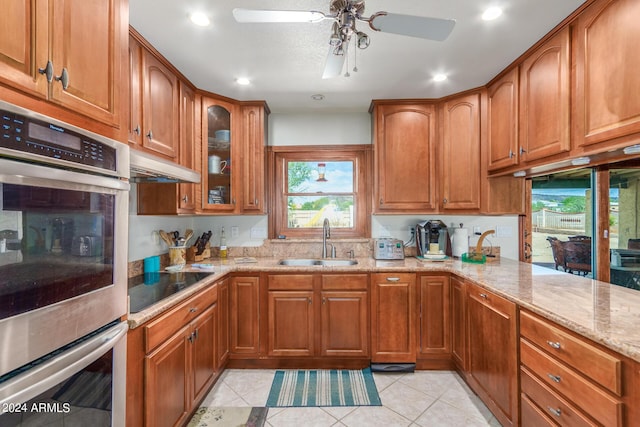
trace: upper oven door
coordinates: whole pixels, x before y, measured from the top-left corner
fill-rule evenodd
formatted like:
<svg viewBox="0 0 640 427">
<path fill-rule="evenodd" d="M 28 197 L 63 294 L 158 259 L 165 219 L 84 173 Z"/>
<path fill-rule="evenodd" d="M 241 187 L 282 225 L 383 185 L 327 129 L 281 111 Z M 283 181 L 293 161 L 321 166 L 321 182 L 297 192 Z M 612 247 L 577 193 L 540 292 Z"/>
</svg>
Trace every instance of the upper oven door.
<svg viewBox="0 0 640 427">
<path fill-rule="evenodd" d="M 126 314 L 127 310 L 127 259 L 128 183 L 119 179 L 69 171 L 0 158 L 0 375 L 10 371 L 63 346 Z"/>
</svg>

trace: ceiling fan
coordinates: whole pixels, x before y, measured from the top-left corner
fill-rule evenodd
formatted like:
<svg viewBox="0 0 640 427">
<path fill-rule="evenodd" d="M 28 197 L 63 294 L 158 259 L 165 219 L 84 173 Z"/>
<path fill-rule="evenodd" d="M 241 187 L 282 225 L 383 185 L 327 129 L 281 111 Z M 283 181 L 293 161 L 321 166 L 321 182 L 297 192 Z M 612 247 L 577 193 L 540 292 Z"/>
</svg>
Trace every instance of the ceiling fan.
<svg viewBox="0 0 640 427">
<path fill-rule="evenodd" d="M 334 20 L 329 42 L 329 50 L 322 78 L 329 78 L 338 76 L 342 71 L 351 39 L 355 34 L 355 45 L 360 49 L 364 49 L 369 46 L 370 40 L 369 36 L 355 27 L 358 21 L 367 22 L 370 28 L 376 31 L 391 33 L 438 41 L 443 41 L 449 36 L 455 25 L 455 20 L 416 16 L 383 12 L 377 12 L 368 17 L 363 16 L 365 4 L 365 0 L 330 0 L 330 10 L 328 14 L 318 11 L 266 10 L 258 10 L 237 8 L 233 9 L 233 15 L 237 22 L 244 23 L 314 23 L 326 20 Z"/>
</svg>

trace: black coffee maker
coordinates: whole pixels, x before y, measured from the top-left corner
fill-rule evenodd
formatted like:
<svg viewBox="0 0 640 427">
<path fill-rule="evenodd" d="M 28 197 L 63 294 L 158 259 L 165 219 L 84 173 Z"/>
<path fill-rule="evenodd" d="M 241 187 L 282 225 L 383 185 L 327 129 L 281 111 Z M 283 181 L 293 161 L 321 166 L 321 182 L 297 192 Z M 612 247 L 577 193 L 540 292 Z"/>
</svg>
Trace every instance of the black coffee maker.
<svg viewBox="0 0 640 427">
<path fill-rule="evenodd" d="M 437 246 L 437 253 L 442 253 L 448 256 L 452 256 L 452 249 L 449 235 L 446 224 L 440 220 L 430 220 L 416 225 L 416 236 L 417 252 L 418 256 L 423 256 L 430 253 L 434 253 Z"/>
</svg>

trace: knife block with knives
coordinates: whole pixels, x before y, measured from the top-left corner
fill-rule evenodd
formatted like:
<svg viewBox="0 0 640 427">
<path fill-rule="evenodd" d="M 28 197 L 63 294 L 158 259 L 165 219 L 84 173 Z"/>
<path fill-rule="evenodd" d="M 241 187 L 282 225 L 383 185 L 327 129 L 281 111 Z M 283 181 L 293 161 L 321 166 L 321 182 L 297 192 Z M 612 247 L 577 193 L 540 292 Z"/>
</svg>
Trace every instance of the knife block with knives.
<svg viewBox="0 0 640 427">
<path fill-rule="evenodd" d="M 196 241 L 193 246 L 187 248 L 187 262 L 199 262 L 203 260 L 211 257 L 210 243 L 210 239 L 212 234 L 211 230 L 202 234 L 202 236 L 198 237 Z"/>
</svg>

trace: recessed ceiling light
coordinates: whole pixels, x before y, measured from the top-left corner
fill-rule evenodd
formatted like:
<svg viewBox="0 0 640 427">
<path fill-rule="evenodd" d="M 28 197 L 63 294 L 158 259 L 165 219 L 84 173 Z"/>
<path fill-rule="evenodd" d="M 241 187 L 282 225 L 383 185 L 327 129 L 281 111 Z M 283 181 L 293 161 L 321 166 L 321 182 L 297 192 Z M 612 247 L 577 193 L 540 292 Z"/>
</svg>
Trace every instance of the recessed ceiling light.
<svg viewBox="0 0 640 427">
<path fill-rule="evenodd" d="M 247 78 L 237 78 L 236 81 L 237 84 L 242 85 L 248 85 L 252 82 Z"/>
<path fill-rule="evenodd" d="M 324 100 L 325 96 L 321 94 L 313 94 L 315 95 L 311 95 L 311 98 L 316 101 L 320 101 Z"/>
<path fill-rule="evenodd" d="M 210 21 L 207 15 L 202 12 L 193 12 L 189 17 L 192 22 L 196 25 L 204 27 L 210 25 Z"/>
<path fill-rule="evenodd" d="M 482 19 L 486 21 L 489 21 L 497 19 L 498 17 L 502 15 L 502 9 L 498 7 L 488 7 L 490 8 L 486 9 L 482 15 Z"/>
<path fill-rule="evenodd" d="M 441 82 L 446 80 L 447 79 L 447 75 L 445 74 L 437 74 L 433 76 L 433 81 L 437 82 Z"/>
</svg>

